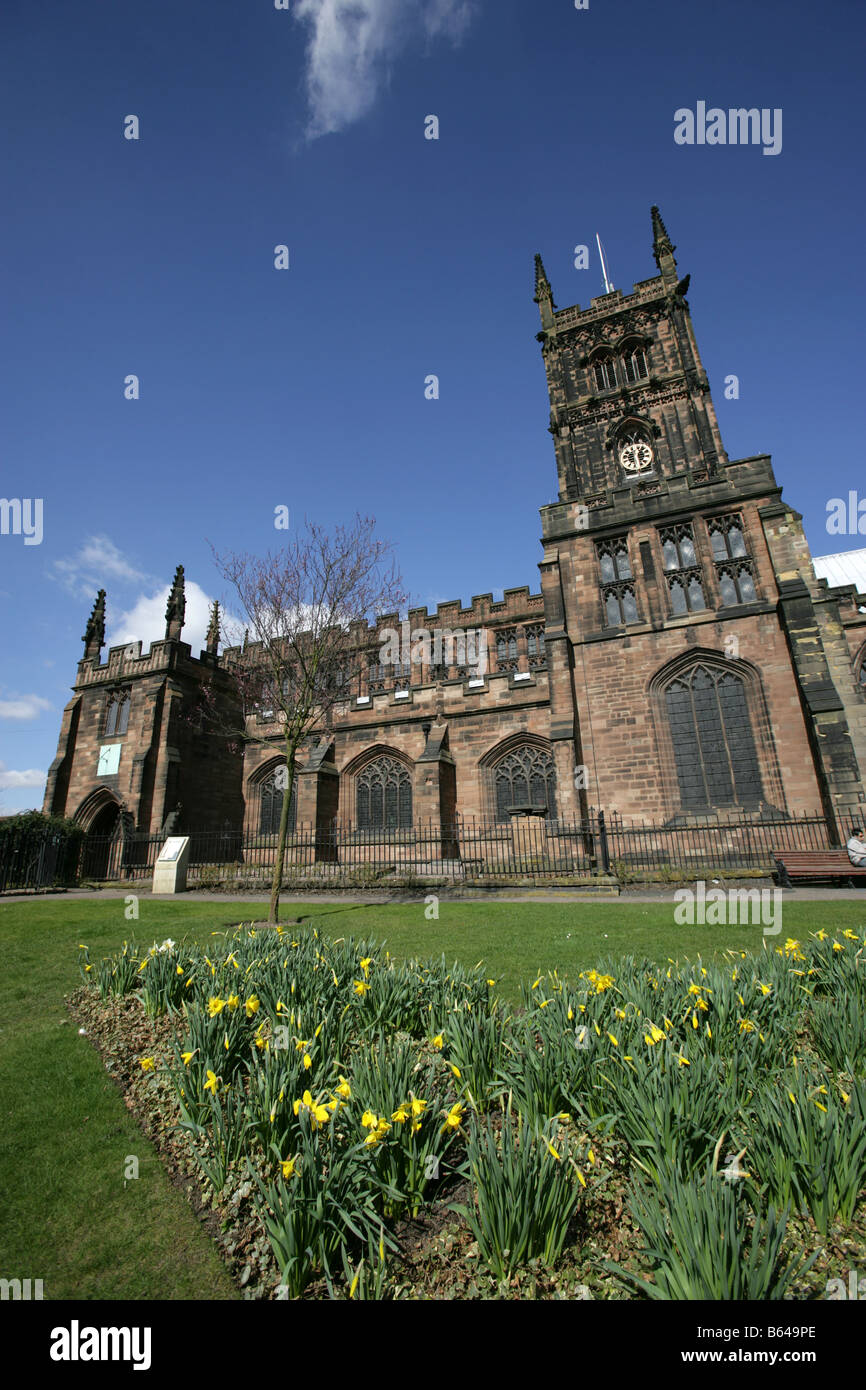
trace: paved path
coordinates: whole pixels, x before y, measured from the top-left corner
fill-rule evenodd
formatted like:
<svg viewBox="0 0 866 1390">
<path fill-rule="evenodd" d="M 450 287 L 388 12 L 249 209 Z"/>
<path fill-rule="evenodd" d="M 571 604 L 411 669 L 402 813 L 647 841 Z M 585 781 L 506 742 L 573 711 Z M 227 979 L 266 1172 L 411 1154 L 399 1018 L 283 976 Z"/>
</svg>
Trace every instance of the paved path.
<svg viewBox="0 0 866 1390">
<path fill-rule="evenodd" d="M 619 895 L 609 892 L 597 893 L 564 889 L 555 891 L 538 888 L 518 893 L 505 889 L 472 895 L 440 891 L 438 895 L 441 902 L 561 903 L 580 902 L 603 903 L 636 902 L 672 903 L 675 890 L 625 888 Z M 303 894 L 294 895 L 289 890 L 282 895 L 281 902 L 292 906 L 342 903 L 354 905 L 424 904 L 424 893 L 403 896 L 358 892 Z M 148 889 L 133 884 L 126 887 L 100 890 L 70 890 L 66 892 L 34 893 L 0 897 L 0 905 L 39 901 L 123 899 L 131 893 L 143 900 L 155 897 Z M 784 901 L 860 901 L 866 914 L 866 891 L 862 889 L 801 887 L 782 891 Z M 249 893 L 229 894 L 192 890 L 178 897 L 190 902 L 239 903 L 268 903 L 269 893 Z M 750 888 L 772 888 L 771 881 L 749 880 L 735 885 Z M 157 895 L 155 900 L 168 901 L 164 895 Z M 730 882 L 721 887 L 734 887 Z"/>
</svg>

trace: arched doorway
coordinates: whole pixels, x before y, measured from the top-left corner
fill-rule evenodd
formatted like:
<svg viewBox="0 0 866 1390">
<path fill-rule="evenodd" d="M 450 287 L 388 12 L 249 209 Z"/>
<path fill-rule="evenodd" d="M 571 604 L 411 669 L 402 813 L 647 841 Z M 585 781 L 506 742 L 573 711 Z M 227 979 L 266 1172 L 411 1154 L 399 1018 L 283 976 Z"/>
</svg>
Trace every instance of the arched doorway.
<svg viewBox="0 0 866 1390">
<path fill-rule="evenodd" d="M 118 872 L 119 850 L 121 839 L 121 807 L 116 797 L 104 787 L 89 795 L 76 812 L 74 819 L 84 826 L 85 832 L 81 862 L 81 877 L 106 880 Z"/>
</svg>

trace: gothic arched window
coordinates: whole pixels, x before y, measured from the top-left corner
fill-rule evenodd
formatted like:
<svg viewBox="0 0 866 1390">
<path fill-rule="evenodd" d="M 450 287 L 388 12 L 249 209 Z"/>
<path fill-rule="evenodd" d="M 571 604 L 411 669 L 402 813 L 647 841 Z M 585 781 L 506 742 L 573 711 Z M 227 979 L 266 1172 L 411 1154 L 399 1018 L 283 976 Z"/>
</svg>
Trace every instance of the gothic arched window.
<svg viewBox="0 0 866 1390">
<path fill-rule="evenodd" d="M 535 624 L 526 628 L 528 658 L 530 667 L 546 664 L 545 645 L 545 633 L 543 625 Z"/>
<path fill-rule="evenodd" d="M 278 833 L 287 783 L 287 771 L 285 765 L 274 769 L 268 778 L 260 784 L 260 808 L 259 831 L 260 835 L 274 835 Z M 292 833 L 296 826 L 297 804 L 297 775 L 292 788 L 287 829 Z"/>
<path fill-rule="evenodd" d="M 394 756 L 382 755 L 366 765 L 356 778 L 356 798 L 357 824 L 359 829 L 403 829 L 412 827 L 412 781 L 409 769 Z"/>
<path fill-rule="evenodd" d="M 603 391 L 615 388 L 617 384 L 615 364 L 612 354 L 605 352 L 594 359 L 592 365 L 597 389 Z"/>
<path fill-rule="evenodd" d="M 512 628 L 502 628 L 497 631 L 496 636 L 497 669 L 501 671 L 516 670 L 518 662 L 518 650 L 516 629 Z"/>
<path fill-rule="evenodd" d="M 515 807 L 533 807 L 547 810 L 549 817 L 556 818 L 556 776 L 552 752 L 527 743 L 509 751 L 493 766 L 493 779 L 496 820 L 504 822 L 510 820 L 509 811 Z"/>
<path fill-rule="evenodd" d="M 626 344 L 621 357 L 626 381 L 632 383 L 648 376 L 648 370 L 646 354 L 644 349 L 640 344 Z"/>
<path fill-rule="evenodd" d="M 111 694 L 108 701 L 104 734 L 108 736 L 120 736 L 127 732 L 128 726 L 130 703 L 130 690 L 122 690 Z"/>
<path fill-rule="evenodd" d="M 717 808 L 739 806 L 749 809 L 757 808 L 763 798 L 762 782 L 743 679 L 734 672 L 698 664 L 670 681 L 665 690 L 665 703 L 674 753 L 682 811 L 707 812 Z"/>
</svg>

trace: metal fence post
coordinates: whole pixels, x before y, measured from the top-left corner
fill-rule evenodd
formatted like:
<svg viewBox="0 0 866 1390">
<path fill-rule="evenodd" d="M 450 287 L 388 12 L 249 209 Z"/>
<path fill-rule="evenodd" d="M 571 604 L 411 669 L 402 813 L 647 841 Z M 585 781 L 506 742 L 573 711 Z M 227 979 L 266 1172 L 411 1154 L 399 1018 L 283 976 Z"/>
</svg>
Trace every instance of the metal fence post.
<svg viewBox="0 0 866 1390">
<path fill-rule="evenodd" d="M 599 810 L 598 815 L 599 841 L 599 851 L 602 870 L 606 875 L 610 872 L 610 859 L 608 842 L 605 821 L 605 816 L 603 810 Z"/>
</svg>

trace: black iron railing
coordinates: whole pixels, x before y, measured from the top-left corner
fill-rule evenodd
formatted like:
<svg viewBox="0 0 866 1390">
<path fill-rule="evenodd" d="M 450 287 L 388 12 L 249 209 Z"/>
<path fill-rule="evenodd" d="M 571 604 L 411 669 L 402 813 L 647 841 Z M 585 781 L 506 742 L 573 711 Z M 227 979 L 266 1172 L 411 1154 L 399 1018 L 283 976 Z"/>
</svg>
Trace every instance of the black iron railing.
<svg viewBox="0 0 866 1390">
<path fill-rule="evenodd" d="M 507 821 L 462 817 L 451 823 L 419 822 L 408 828 L 361 829 L 352 824 L 298 825 L 286 838 L 284 881 L 360 880 L 372 883 L 413 879 L 550 879 L 613 873 L 625 878 L 642 872 L 699 874 L 712 869 L 773 871 L 775 856 L 785 850 L 827 849 L 846 842 L 856 818 L 837 816 L 838 832 L 821 812 L 768 819 L 745 816 L 726 820 L 690 818 L 688 823 L 626 820 L 615 812 L 592 812 L 585 818 L 551 818 L 544 814 L 513 816 Z M 269 883 L 276 860 L 278 836 L 215 831 L 191 833 L 189 885 L 228 880 Z M 83 840 L 78 878 L 94 880 L 135 880 L 150 878 L 163 840 L 162 836 L 90 837 Z M 0 887 L 5 885 L 0 865 Z"/>
</svg>

